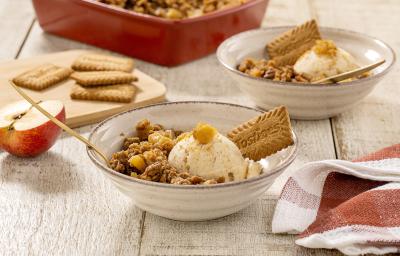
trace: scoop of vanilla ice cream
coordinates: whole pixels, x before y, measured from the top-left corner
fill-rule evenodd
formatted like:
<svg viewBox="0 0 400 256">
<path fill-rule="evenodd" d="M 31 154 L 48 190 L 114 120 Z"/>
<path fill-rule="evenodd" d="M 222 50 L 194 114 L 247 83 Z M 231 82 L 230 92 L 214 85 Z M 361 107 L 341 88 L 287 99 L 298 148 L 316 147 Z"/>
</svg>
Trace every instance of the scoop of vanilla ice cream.
<svg viewBox="0 0 400 256">
<path fill-rule="evenodd" d="M 327 77 L 335 75 L 353 70 L 359 67 L 356 62 L 353 56 L 346 51 L 340 48 L 336 47 L 332 41 L 328 40 L 317 40 L 316 45 L 310 50 L 304 53 L 296 62 L 294 66 L 295 72 L 301 74 L 312 81 L 316 81 Z"/>
<path fill-rule="evenodd" d="M 231 181 L 238 181 L 248 178 L 248 174 L 252 177 L 259 175 L 262 169 L 261 165 L 248 159 L 244 159 L 238 147 L 230 140 L 226 137 L 218 133 L 216 133 L 212 140 L 207 143 L 201 143 L 192 135 L 189 136 L 177 143 L 170 152 L 168 160 L 170 164 L 180 171 L 186 171 L 193 175 L 201 176 L 206 179 L 216 179 L 220 177 L 224 177 L 226 182 Z"/>
<path fill-rule="evenodd" d="M 245 159 L 248 165 L 246 179 L 247 179 L 258 176 L 260 175 L 263 168 L 261 164 L 252 160 L 250 160 L 246 158 L 247 159 Z"/>
</svg>

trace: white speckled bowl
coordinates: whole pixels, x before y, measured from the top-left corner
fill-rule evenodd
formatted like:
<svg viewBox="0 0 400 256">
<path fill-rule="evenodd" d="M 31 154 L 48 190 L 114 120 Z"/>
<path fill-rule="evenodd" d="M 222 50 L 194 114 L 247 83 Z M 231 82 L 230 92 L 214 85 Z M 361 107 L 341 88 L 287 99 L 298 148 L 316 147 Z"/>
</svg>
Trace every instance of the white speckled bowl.
<svg viewBox="0 0 400 256">
<path fill-rule="evenodd" d="M 197 221 L 218 218 L 234 213 L 246 207 L 253 202 L 267 190 L 273 182 L 294 159 L 296 155 L 297 140 L 294 134 L 295 144 L 265 159 L 261 160 L 266 169 L 262 175 L 247 180 L 213 185 L 179 185 L 165 184 L 141 180 L 118 173 L 107 167 L 104 163 L 92 150 L 88 149 L 88 155 L 98 169 L 115 184 L 118 189 L 133 200 L 138 207 L 157 215 L 172 219 L 186 221 Z M 180 130 L 190 130 L 200 121 L 206 122 L 215 126 L 224 135 L 233 127 L 258 115 L 263 112 L 258 110 L 237 105 L 209 102 L 177 102 L 175 103 L 166 103 L 139 108 L 118 114 L 102 122 L 91 132 L 89 140 L 103 150 L 107 156 L 111 157 L 112 153 L 120 150 L 124 138 L 121 133 L 128 135 L 132 134 L 135 124 L 142 119 L 146 118 L 153 122 L 161 124 L 168 128 L 172 128 Z"/>
<path fill-rule="evenodd" d="M 245 58 L 250 57 L 259 59 L 265 56 L 265 45 L 278 35 L 292 27 L 272 27 L 270 28 L 253 30 L 241 33 L 227 39 L 218 47 L 217 54 L 218 60 L 238 83 L 239 88 L 249 96 L 260 108 L 270 109 L 279 105 L 286 105 L 292 118 L 313 120 L 326 118 L 334 116 L 347 110 L 367 96 L 388 72 L 395 62 L 395 53 L 387 44 L 375 38 L 355 32 L 332 28 L 319 28 L 323 38 L 330 39 L 354 56 L 360 65 L 366 65 L 385 58 L 386 63 L 375 69 L 371 77 L 350 82 L 333 85 L 323 85 L 301 84 L 274 81 L 261 78 L 254 78 L 236 70 L 237 65 Z"/>
</svg>

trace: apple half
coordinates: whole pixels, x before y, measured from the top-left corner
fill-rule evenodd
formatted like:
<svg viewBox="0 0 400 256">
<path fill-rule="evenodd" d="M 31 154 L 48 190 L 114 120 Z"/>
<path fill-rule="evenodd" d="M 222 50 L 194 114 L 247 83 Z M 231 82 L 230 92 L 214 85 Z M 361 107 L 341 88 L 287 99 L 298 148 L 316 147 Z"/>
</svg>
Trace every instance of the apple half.
<svg viewBox="0 0 400 256">
<path fill-rule="evenodd" d="M 0 109 L 0 148 L 14 155 L 22 157 L 34 157 L 48 150 L 55 142 L 62 130 L 36 109 L 27 101 L 18 101 L 5 106 Z M 65 109 L 63 103 L 57 100 L 49 100 L 38 103 L 39 105 L 60 121 L 65 123 Z"/>
</svg>

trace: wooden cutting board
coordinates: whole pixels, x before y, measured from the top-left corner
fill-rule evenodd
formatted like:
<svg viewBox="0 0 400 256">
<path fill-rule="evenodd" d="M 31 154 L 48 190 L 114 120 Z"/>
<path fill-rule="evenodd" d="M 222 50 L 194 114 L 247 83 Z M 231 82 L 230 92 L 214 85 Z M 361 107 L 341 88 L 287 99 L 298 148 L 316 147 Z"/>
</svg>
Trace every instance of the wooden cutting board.
<svg viewBox="0 0 400 256">
<path fill-rule="evenodd" d="M 137 92 L 134 100 L 130 103 L 118 103 L 94 101 L 72 100 L 70 97 L 70 89 L 75 82 L 71 79 L 67 80 L 42 91 L 37 91 L 26 89 L 22 89 L 36 101 L 55 99 L 60 100 L 64 103 L 66 110 L 66 123 L 71 127 L 77 127 L 98 122 L 114 114 L 140 106 L 164 101 L 166 90 L 165 86 L 161 83 L 137 69 L 132 73 L 140 79 L 133 84 L 137 87 Z M 0 108 L 9 103 L 23 99 L 13 88 L 8 81 L 19 74 L 39 65 L 46 63 L 50 63 L 61 66 L 70 67 L 74 60 L 80 55 L 89 52 L 84 50 L 73 50 L 38 56 L 26 59 L 21 59 L 3 62 L 0 62 Z"/>
</svg>

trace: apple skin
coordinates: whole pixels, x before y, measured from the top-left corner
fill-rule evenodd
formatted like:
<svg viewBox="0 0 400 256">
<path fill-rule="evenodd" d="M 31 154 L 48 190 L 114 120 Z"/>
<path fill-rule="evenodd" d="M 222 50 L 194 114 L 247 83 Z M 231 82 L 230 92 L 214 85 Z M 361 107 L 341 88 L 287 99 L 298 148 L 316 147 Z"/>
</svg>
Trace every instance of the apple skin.
<svg viewBox="0 0 400 256">
<path fill-rule="evenodd" d="M 47 122 L 41 125 L 31 129 L 27 130 L 20 131 L 14 130 L 8 130 L 8 128 L 0 128 L 0 148 L 8 152 L 13 155 L 21 157 L 34 157 L 46 151 L 52 147 L 55 143 L 58 137 L 63 130 L 56 125 L 51 121 L 49 119 Z M 63 107 L 61 112 L 54 117 L 63 122 L 65 122 L 65 107 Z"/>
</svg>

